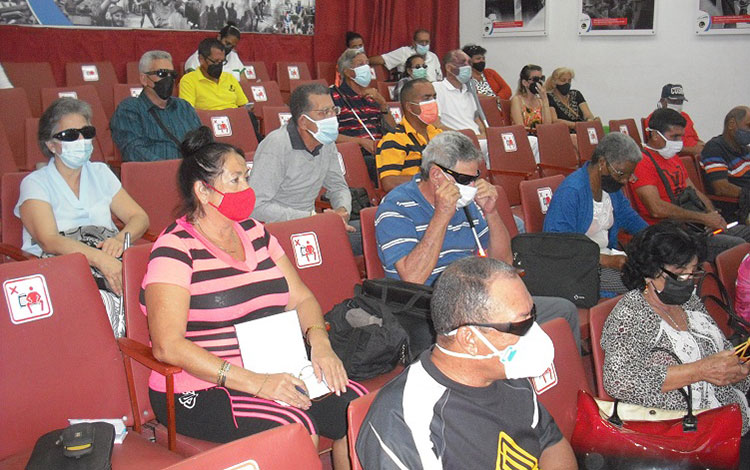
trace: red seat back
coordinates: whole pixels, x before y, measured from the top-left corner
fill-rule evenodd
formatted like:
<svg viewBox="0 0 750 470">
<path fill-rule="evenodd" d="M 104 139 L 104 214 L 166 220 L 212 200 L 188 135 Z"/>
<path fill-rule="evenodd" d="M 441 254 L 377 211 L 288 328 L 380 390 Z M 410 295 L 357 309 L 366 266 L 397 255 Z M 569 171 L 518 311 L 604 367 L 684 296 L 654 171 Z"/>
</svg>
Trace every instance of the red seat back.
<svg viewBox="0 0 750 470">
<path fill-rule="evenodd" d="M 540 158 L 540 166 L 543 176 L 550 176 L 558 174 L 566 175 L 574 171 L 578 168 L 578 156 L 572 141 L 568 127 L 562 123 L 556 123 L 552 124 L 540 124 L 536 126 L 539 146 Z"/>
<path fill-rule="evenodd" d="M 258 145 L 257 138 L 251 121 L 247 111 L 243 106 L 239 108 L 229 108 L 221 110 L 196 110 L 201 122 L 206 126 L 213 131 L 214 141 L 219 143 L 229 144 L 242 149 L 244 152 L 255 151 Z"/>
<path fill-rule="evenodd" d="M 295 423 L 281 426 L 222 445 L 188 458 L 179 463 L 166 468 L 165 470 L 182 470 L 231 469 L 256 469 L 295 470 L 299 469 L 312 470 L 319 470 L 323 467 L 321 460 L 305 428 L 301 424 Z"/>
<path fill-rule="evenodd" d="M 285 104 L 280 91 L 278 85 L 275 81 L 268 81 L 258 82 L 244 80 L 240 83 L 243 91 L 250 102 L 254 103 L 253 112 L 258 119 L 263 119 L 263 110 L 265 106 L 285 106 Z"/>
<path fill-rule="evenodd" d="M 350 402 L 347 411 L 348 428 L 347 432 L 350 460 L 352 470 L 362 470 L 362 466 L 356 453 L 356 446 L 357 438 L 363 422 L 373 401 L 377 395 L 377 392 L 371 392 Z"/>
<path fill-rule="evenodd" d="M 270 223 L 266 224 L 267 230 L 276 237 L 305 284 L 313 293 L 320 304 L 324 313 L 329 311 L 336 304 L 353 296 L 353 289 L 360 279 L 359 273 L 341 217 L 335 213 L 329 212 L 310 217 L 283 222 Z"/>
<path fill-rule="evenodd" d="M 135 83 L 123 84 L 115 84 L 113 87 L 113 100 L 115 108 L 125 99 L 131 97 L 138 97 L 143 89 L 143 86 L 136 82 Z"/>
<path fill-rule="evenodd" d="M 244 64 L 250 71 L 246 72 L 252 76 L 253 71 L 255 75 L 255 79 L 246 76 L 250 82 L 266 82 L 271 81 L 271 79 L 267 68 L 265 62 L 261 61 L 251 61 L 249 62 L 244 62 Z"/>
<path fill-rule="evenodd" d="M 501 99 L 500 101 L 501 109 L 503 116 L 503 127 L 512 125 L 511 114 L 511 100 L 507 100 Z"/>
<path fill-rule="evenodd" d="M 291 113 L 289 107 L 284 105 L 285 106 L 265 106 L 263 109 L 263 131 L 264 135 L 268 135 L 269 133 L 285 124 L 291 119 Z"/>
<path fill-rule="evenodd" d="M 585 161 L 590 161 L 594 151 L 599 142 L 604 136 L 603 126 L 600 121 L 592 121 L 576 122 L 576 137 L 581 166 Z"/>
<path fill-rule="evenodd" d="M 67 94 L 80 100 L 87 102 L 92 107 L 92 124 L 96 127 L 97 133 L 96 143 L 98 142 L 102 152 L 105 157 L 110 157 L 114 155 L 114 145 L 111 136 L 109 125 L 109 115 L 106 113 L 96 89 L 91 85 L 81 85 L 56 88 L 48 88 L 42 89 L 42 100 L 43 108 L 46 109 L 57 99 Z M 112 87 L 109 86 L 108 96 L 113 97 Z"/>
<path fill-rule="evenodd" d="M 498 185 L 495 185 L 498 195 L 496 203 L 496 208 L 508 232 L 511 239 L 517 235 L 518 235 L 518 229 L 505 191 L 503 187 Z"/>
<path fill-rule="evenodd" d="M 31 118 L 32 114 L 26 90 L 22 88 L 12 88 L 8 89 L 0 89 L 0 108 L 4 112 L 0 112 L 0 123 L 4 128 L 13 157 L 15 158 L 16 166 L 20 168 L 25 165 L 25 123 L 26 119 Z"/>
<path fill-rule="evenodd" d="M 294 91 L 298 87 L 302 85 L 311 84 L 315 83 L 320 84 L 328 88 L 328 82 L 324 79 L 318 78 L 320 79 L 298 80 L 294 80 L 290 82 L 290 93 Z"/>
<path fill-rule="evenodd" d="M 320 62 L 316 62 L 316 78 L 325 80 L 326 82 L 331 84 L 335 83 L 337 68 L 336 63 L 332 62 L 322 62 L 318 61 Z"/>
<path fill-rule="evenodd" d="M 14 87 L 25 89 L 32 114 L 35 117 L 40 117 L 43 110 L 42 105 L 40 92 L 42 88 L 51 88 L 57 86 L 50 63 L 46 62 L 25 62 L 21 63 L 3 62 L 2 65 L 5 72 Z"/>
<path fill-rule="evenodd" d="M 716 256 L 715 262 L 717 274 L 720 280 L 725 287 L 731 299 L 733 303 L 736 296 L 736 284 L 739 267 L 747 254 L 750 253 L 750 244 L 743 243 L 725 251 Z"/>
<path fill-rule="evenodd" d="M 521 202 L 527 233 L 541 232 L 543 228 L 544 219 L 553 194 L 564 178 L 561 174 L 552 176 L 528 181 L 522 181 L 519 186 Z"/>
<path fill-rule="evenodd" d="M 501 127 L 506 125 L 504 114 L 498 107 L 497 99 L 494 97 L 479 97 L 480 104 L 488 122 L 490 127 Z"/>
<path fill-rule="evenodd" d="M 18 201 L 20 194 L 20 187 L 21 181 L 30 173 L 26 172 L 14 172 L 3 174 L 2 179 L 0 200 L 2 228 L 2 242 L 18 248 L 22 248 L 22 234 L 23 226 L 20 218 L 16 217 L 13 212 L 14 208 Z"/>
<path fill-rule="evenodd" d="M 139 61 L 128 61 L 126 64 L 126 84 L 133 85 L 140 84 L 140 80 Z"/>
<path fill-rule="evenodd" d="M 690 180 L 699 191 L 705 193 L 704 182 L 702 176 L 697 167 L 694 157 L 689 155 L 679 156 L 680 160 L 687 171 L 687 175 Z"/>
<path fill-rule="evenodd" d="M 641 137 L 634 119 L 630 118 L 631 119 L 609 120 L 609 132 L 620 132 L 625 133 L 631 137 L 642 150 L 642 144 Z"/>
<path fill-rule="evenodd" d="M 555 349 L 554 365 L 540 377 L 532 379 L 532 385 L 536 392 L 539 400 L 550 413 L 566 439 L 570 440 L 575 426 L 577 411 L 577 395 L 579 390 L 591 391 L 584 371 L 583 362 L 569 325 L 563 318 L 557 318 L 541 325 L 553 342 Z"/>
<path fill-rule="evenodd" d="M 65 64 L 66 78 L 66 85 L 70 86 L 93 85 L 96 89 L 108 119 L 114 111 L 114 106 L 112 98 L 112 89 L 113 85 L 119 82 L 112 63 L 107 60 L 102 62 L 69 62 Z M 94 76 L 86 73 L 89 67 L 95 67 L 98 77 L 95 81 Z"/>
<path fill-rule="evenodd" d="M 397 82 L 393 82 L 377 81 L 377 89 L 380 94 L 388 101 L 395 101 L 397 102 L 396 98 L 394 94 L 396 86 L 397 86 Z"/>
<path fill-rule="evenodd" d="M 18 171 L 18 167 L 13 155 L 8 139 L 3 126 L 0 123 L 0 179 L 4 174 Z M 1 187 L 1 178 L 0 180 L 0 189 Z"/>
<path fill-rule="evenodd" d="M 276 62 L 276 79 L 282 92 L 291 92 L 291 82 L 301 80 L 311 80 L 312 78 L 308 66 L 306 62 Z"/>
<path fill-rule="evenodd" d="M 599 398 L 610 400 L 612 399 L 605 391 L 603 385 L 603 375 L 604 353 L 601 344 L 602 333 L 604 325 L 611 311 L 623 296 L 618 296 L 601 302 L 589 309 L 589 324 L 592 354 L 594 366 L 594 371 L 596 386 L 596 391 Z"/>
<path fill-rule="evenodd" d="M 492 127 L 487 129 L 487 138 L 490 163 L 490 172 L 492 183 L 500 185 L 505 189 L 509 202 L 513 206 L 520 204 L 519 183 L 524 180 L 537 177 L 537 166 L 524 127 L 519 125 L 496 128 Z"/>
<path fill-rule="evenodd" d="M 344 175 L 347 183 L 350 188 L 364 188 L 367 192 L 371 204 L 375 205 L 379 204 L 380 199 L 373 183 L 369 176 L 359 145 L 353 142 L 341 143 L 336 144 L 339 154 L 341 155 L 345 171 Z"/>
<path fill-rule="evenodd" d="M 9 291 L 0 301 L 0 373 L 0 400 L 9 406 L 0 407 L 0 441 L 0 459 L 31 447 L 42 434 L 68 425 L 67 418 L 109 418 L 126 417 L 127 425 L 132 425 L 132 414 L 121 354 L 114 338 L 108 317 L 86 258 L 80 253 L 44 259 L 0 264 L 0 278 L 4 280 Z M 19 324 L 12 323 L 10 309 L 25 314 L 25 309 L 17 309 L 23 302 L 35 315 L 51 310 L 51 316 Z M 40 294 L 40 303 L 30 304 L 28 295 L 32 288 Z M 10 280 L 34 276 L 30 283 L 14 283 Z M 7 380 L 13 377 L 28 378 L 33 371 L 33 380 Z"/>
<path fill-rule="evenodd" d="M 374 225 L 377 207 L 371 207 L 360 210 L 360 221 L 362 236 L 363 252 L 367 279 L 376 279 L 385 277 L 385 273 L 378 253 L 378 246 L 375 233 L 375 225 Z"/>
<path fill-rule="evenodd" d="M 124 190 L 145 210 L 149 217 L 149 231 L 154 234 L 158 234 L 175 220 L 175 210 L 182 201 L 177 188 L 177 173 L 182 159 L 147 162 L 124 162 L 121 167 L 121 179 Z"/>
<path fill-rule="evenodd" d="M 705 272 L 714 274 L 717 276 L 706 276 L 700 285 L 700 289 L 696 294 L 703 299 L 704 304 L 709 314 L 717 324 L 726 337 L 733 335 L 733 329 L 729 322 L 730 318 L 724 307 L 716 302 L 714 298 L 719 299 L 723 304 L 721 289 L 717 284 L 718 272 L 710 262 L 704 262 L 701 267 Z M 735 286 L 733 285 L 733 291 L 736 292 Z M 734 300 L 734 294 L 730 297 Z M 740 247 L 744 246 L 744 244 L 737 246 Z M 736 277 L 736 269 L 734 275 Z"/>
<path fill-rule="evenodd" d="M 470 129 L 462 129 L 458 130 L 458 131 L 469 138 L 477 149 L 480 149 L 480 146 L 478 138 L 476 134 Z"/>
</svg>

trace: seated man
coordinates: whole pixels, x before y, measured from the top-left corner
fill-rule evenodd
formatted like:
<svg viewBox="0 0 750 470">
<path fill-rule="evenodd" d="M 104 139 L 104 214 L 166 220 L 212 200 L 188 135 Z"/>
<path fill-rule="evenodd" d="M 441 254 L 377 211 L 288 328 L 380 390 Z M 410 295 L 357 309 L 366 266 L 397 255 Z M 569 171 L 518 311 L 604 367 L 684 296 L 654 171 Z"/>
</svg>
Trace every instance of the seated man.
<svg viewBox="0 0 750 470">
<path fill-rule="evenodd" d="M 638 164 L 634 173 L 635 181 L 628 183 L 633 199 L 634 207 L 647 223 L 655 225 L 659 220 L 668 218 L 688 223 L 698 224 L 697 230 L 704 226 L 711 230 L 720 229 L 727 232 L 707 237 L 707 259 L 712 262 L 719 253 L 750 239 L 750 232 L 745 225 L 739 225 L 728 230 L 726 221 L 715 209 L 709 198 L 696 189 L 680 159 L 677 155 L 682 148 L 682 137 L 686 123 L 684 117 L 673 109 L 658 109 L 653 113 L 647 133 L 648 137 L 643 150 L 644 157 Z M 686 208 L 678 204 L 680 197 L 692 199 L 693 203 Z M 697 210 L 700 205 L 704 206 L 702 210 Z"/>
<path fill-rule="evenodd" d="M 410 180 L 419 170 L 424 148 L 431 139 L 442 131 L 433 125 L 438 121 L 437 106 L 435 91 L 431 83 L 425 79 L 416 79 L 406 83 L 401 91 L 400 102 L 403 114 L 403 118 L 396 131 L 386 134 L 379 142 L 376 157 L 376 164 L 380 186 L 387 193 L 397 186 Z"/>
<path fill-rule="evenodd" d="M 683 111 L 683 103 L 688 100 L 684 96 L 683 87 L 679 84 L 667 84 L 662 88 L 661 97 L 658 103 L 658 108 L 663 109 L 667 108 L 672 109 L 678 112 L 685 118 L 686 122 L 683 139 L 683 147 L 680 154 L 687 155 L 699 155 L 705 144 L 700 139 L 694 128 L 694 123 L 688 114 Z M 653 113 L 646 118 L 644 125 L 647 129 Z"/>
<path fill-rule="evenodd" d="M 338 116 L 339 130 L 338 142 L 354 142 L 360 145 L 368 170 L 371 179 L 376 183 L 375 160 L 375 153 L 377 141 L 381 139 L 387 126 L 394 129 L 396 125 L 388 109 L 387 100 L 374 88 L 369 87 L 372 78 L 367 56 L 362 52 L 352 49 L 347 49 L 338 59 L 337 68 L 342 80 L 340 87 L 332 86 L 330 92 L 334 105 L 340 108 L 341 112 Z"/>
<path fill-rule="evenodd" d="M 121 153 L 123 161 L 151 161 L 181 158 L 180 145 L 186 133 L 201 126 L 201 123 L 194 108 L 185 100 L 172 96 L 175 81 L 177 74 L 174 70 L 171 55 L 167 52 L 155 50 L 146 52 L 139 61 L 140 81 L 144 88 L 138 97 L 129 97 L 120 103 L 111 119 L 110 126 L 113 139 Z"/>
<path fill-rule="evenodd" d="M 613 297 L 628 291 L 621 278 L 621 271 L 626 259 L 625 253 L 616 249 L 620 227 L 633 235 L 649 225 L 633 210 L 622 190 L 623 185 L 631 179 L 642 154 L 636 143 L 627 135 L 617 132 L 613 132 L 605 136 L 598 144 L 589 162 L 566 178 L 555 191 L 544 221 L 544 232 L 578 233 L 585 234 L 600 246 L 600 268 L 599 272 L 601 297 Z"/>
<path fill-rule="evenodd" d="M 404 46 L 400 48 L 382 55 L 370 57 L 370 65 L 383 65 L 390 70 L 397 68 L 399 72 L 403 73 L 406 60 L 411 56 L 415 54 L 423 56 L 427 67 L 427 73 L 426 78 L 430 81 L 438 81 L 442 79 L 441 66 L 437 55 L 430 51 L 430 32 L 424 29 L 419 29 L 414 32 L 412 45 L 408 46 Z"/>
<path fill-rule="evenodd" d="M 458 48 L 446 54 L 444 58 L 446 73 L 445 79 L 434 83 L 438 104 L 440 121 L 444 129 L 462 130 L 469 129 L 477 135 L 482 150 L 485 156 L 485 161 L 488 162 L 487 155 L 486 129 L 482 120 L 478 114 L 478 100 L 474 91 L 468 85 L 472 75 L 472 70 L 469 57 Z"/>
<path fill-rule="evenodd" d="M 716 195 L 730 197 L 739 197 L 744 188 L 750 188 L 750 107 L 744 106 L 739 106 L 732 109 L 725 117 L 723 133 L 711 139 L 702 150 L 700 157 L 709 191 Z"/>
<path fill-rule="evenodd" d="M 479 177 L 479 167 L 482 156 L 468 137 L 452 130 L 433 137 L 422 153 L 420 173 L 388 193 L 379 206 L 376 214 L 375 229 L 379 255 L 387 277 L 432 285 L 446 267 L 456 260 L 479 253 L 511 263 L 512 259 L 509 236 L 496 208 L 497 192 L 494 186 Z M 570 324 L 576 341 L 580 346 L 580 333 L 577 309 L 570 301 L 560 298 L 535 296 L 534 301 L 537 306 L 541 322 L 562 315 Z"/>
<path fill-rule="evenodd" d="M 283 221 L 307 217 L 315 214 L 315 201 L 322 187 L 326 188 L 333 211 L 340 215 L 348 231 L 354 233 L 351 237 L 355 254 L 362 254 L 360 234 L 348 223 L 351 210 L 351 195 L 344 177 L 335 142 L 338 131 L 336 116 L 338 109 L 333 103 L 325 86 L 315 83 L 300 86 L 293 91 L 290 98 L 291 118 L 287 124 L 269 133 L 256 150 L 253 167 L 249 177 L 249 183 L 256 193 L 256 202 L 252 217 L 264 222 Z"/>
<path fill-rule="evenodd" d="M 356 444 L 356 451 L 364 470 L 407 469 L 527 469 L 566 470 L 578 467 L 571 447 L 547 410 L 537 400 L 528 378 L 539 376 L 551 365 L 554 358 L 554 348 L 551 340 L 535 321 L 535 312 L 538 308 L 514 268 L 501 261 L 485 258 L 467 257 L 449 266 L 437 283 L 432 298 L 432 317 L 437 336 L 437 346 L 422 353 L 418 360 L 378 392 L 362 425 Z"/>
<path fill-rule="evenodd" d="M 184 75 L 180 82 L 179 91 L 179 96 L 191 104 L 195 109 L 212 110 L 220 110 L 230 108 L 236 108 L 247 104 L 248 100 L 239 83 L 230 72 L 223 72 L 223 66 L 225 62 L 225 49 L 223 44 L 215 38 L 206 38 L 199 43 L 198 52 L 200 68 Z"/>
</svg>

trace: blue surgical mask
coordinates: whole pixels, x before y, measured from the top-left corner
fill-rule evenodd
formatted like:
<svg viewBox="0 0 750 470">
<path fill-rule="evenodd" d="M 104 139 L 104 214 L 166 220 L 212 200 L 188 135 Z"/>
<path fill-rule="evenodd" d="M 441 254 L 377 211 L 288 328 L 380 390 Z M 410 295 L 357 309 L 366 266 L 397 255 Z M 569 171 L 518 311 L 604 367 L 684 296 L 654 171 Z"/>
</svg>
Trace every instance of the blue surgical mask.
<svg viewBox="0 0 750 470">
<path fill-rule="evenodd" d="M 61 152 L 55 156 L 60 158 L 63 164 L 69 168 L 74 169 L 81 168 L 90 158 L 93 152 L 93 139 L 79 139 L 71 142 L 65 141 L 61 141 Z"/>
<path fill-rule="evenodd" d="M 365 87 L 369 85 L 371 81 L 372 77 L 371 70 L 369 65 L 365 64 L 354 68 L 353 69 L 356 75 L 353 79 L 359 86 Z"/>
<path fill-rule="evenodd" d="M 420 55 L 424 56 L 425 55 L 429 52 L 430 48 L 429 44 L 425 45 L 419 44 L 417 44 L 415 49 L 417 54 Z"/>
<path fill-rule="evenodd" d="M 314 132 L 308 129 L 308 132 L 320 143 L 324 145 L 335 142 L 338 136 L 338 120 L 336 116 L 333 116 L 316 121 L 306 115 L 302 115 L 317 125 L 318 131 Z"/>
<path fill-rule="evenodd" d="M 457 79 L 460 83 L 465 84 L 470 80 L 472 73 L 472 66 L 466 65 L 459 67 L 459 72 L 455 75 Z"/>
</svg>

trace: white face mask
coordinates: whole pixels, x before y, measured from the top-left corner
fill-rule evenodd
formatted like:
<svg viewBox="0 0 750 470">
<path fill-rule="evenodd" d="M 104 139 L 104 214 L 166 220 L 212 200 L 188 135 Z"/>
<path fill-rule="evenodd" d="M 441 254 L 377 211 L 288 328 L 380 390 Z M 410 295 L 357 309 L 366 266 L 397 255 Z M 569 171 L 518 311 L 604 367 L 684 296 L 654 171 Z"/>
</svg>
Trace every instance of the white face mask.
<svg viewBox="0 0 750 470">
<path fill-rule="evenodd" d="M 461 358 L 475 360 L 483 360 L 496 357 L 504 366 L 506 378 L 511 379 L 531 378 L 541 376 L 554 361 L 554 346 L 548 335 L 535 322 L 526 334 L 522 336 L 516 344 L 511 345 L 500 351 L 480 332 L 473 326 L 468 326 L 492 352 L 491 354 L 477 356 L 448 350 L 438 345 L 435 346 L 446 355 Z M 448 335 L 454 335 L 455 331 L 448 333 Z"/>
<path fill-rule="evenodd" d="M 671 158 L 677 154 L 682 150 L 683 146 L 683 141 L 673 141 L 666 138 L 660 131 L 656 130 L 652 130 L 662 137 L 666 143 L 664 147 L 660 149 L 654 149 L 663 157 L 667 159 Z"/>
<path fill-rule="evenodd" d="M 459 184 L 455 183 L 456 187 L 458 188 L 460 193 L 460 197 L 456 204 L 457 209 L 463 208 L 468 205 L 473 201 L 475 197 L 477 192 L 477 188 L 473 186 Z"/>
<path fill-rule="evenodd" d="M 93 139 L 78 139 L 72 142 L 66 141 L 61 141 L 61 152 L 55 156 L 59 157 L 65 166 L 72 169 L 77 169 L 83 166 L 90 158 L 93 152 Z"/>
<path fill-rule="evenodd" d="M 666 106 L 666 108 L 674 110 L 681 113 L 683 108 L 683 104 L 677 104 L 667 103 Z"/>
</svg>

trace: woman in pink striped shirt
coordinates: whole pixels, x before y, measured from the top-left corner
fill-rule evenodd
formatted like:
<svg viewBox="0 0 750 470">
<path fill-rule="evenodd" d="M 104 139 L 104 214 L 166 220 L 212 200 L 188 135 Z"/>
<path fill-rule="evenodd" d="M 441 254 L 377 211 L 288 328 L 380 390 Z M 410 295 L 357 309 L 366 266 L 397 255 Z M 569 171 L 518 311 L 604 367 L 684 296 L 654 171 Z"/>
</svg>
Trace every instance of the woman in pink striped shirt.
<svg viewBox="0 0 750 470">
<path fill-rule="evenodd" d="M 317 445 L 318 434 L 334 439 L 333 454 L 335 468 L 348 468 L 346 433 L 346 407 L 349 401 L 367 392 L 361 385 L 349 381 L 343 365 L 330 346 L 320 306 L 311 292 L 303 283 L 275 238 L 269 234 L 261 223 L 249 218 L 256 197 L 246 181 L 247 169 L 241 151 L 229 145 L 214 143 L 209 128 L 203 127 L 187 135 L 182 147 L 184 158 L 179 171 L 179 186 L 183 199 L 182 216 L 164 230 L 154 245 L 142 287 L 142 310 L 147 314 L 154 355 L 159 360 L 181 367 L 183 371 L 175 376 L 176 430 L 183 435 L 219 442 L 226 442 L 280 425 L 297 422 L 306 426 Z M 304 382 L 289 373 L 261 374 L 243 368 L 234 325 L 294 309 L 298 312 L 302 332 L 311 349 L 310 357 L 317 378 L 324 377 L 333 393 L 312 401 L 306 395 Z M 153 372 L 150 381 L 151 402 L 158 419 L 166 423 L 166 399 L 164 378 Z M 278 400 L 292 406 L 279 405 Z"/>
</svg>

